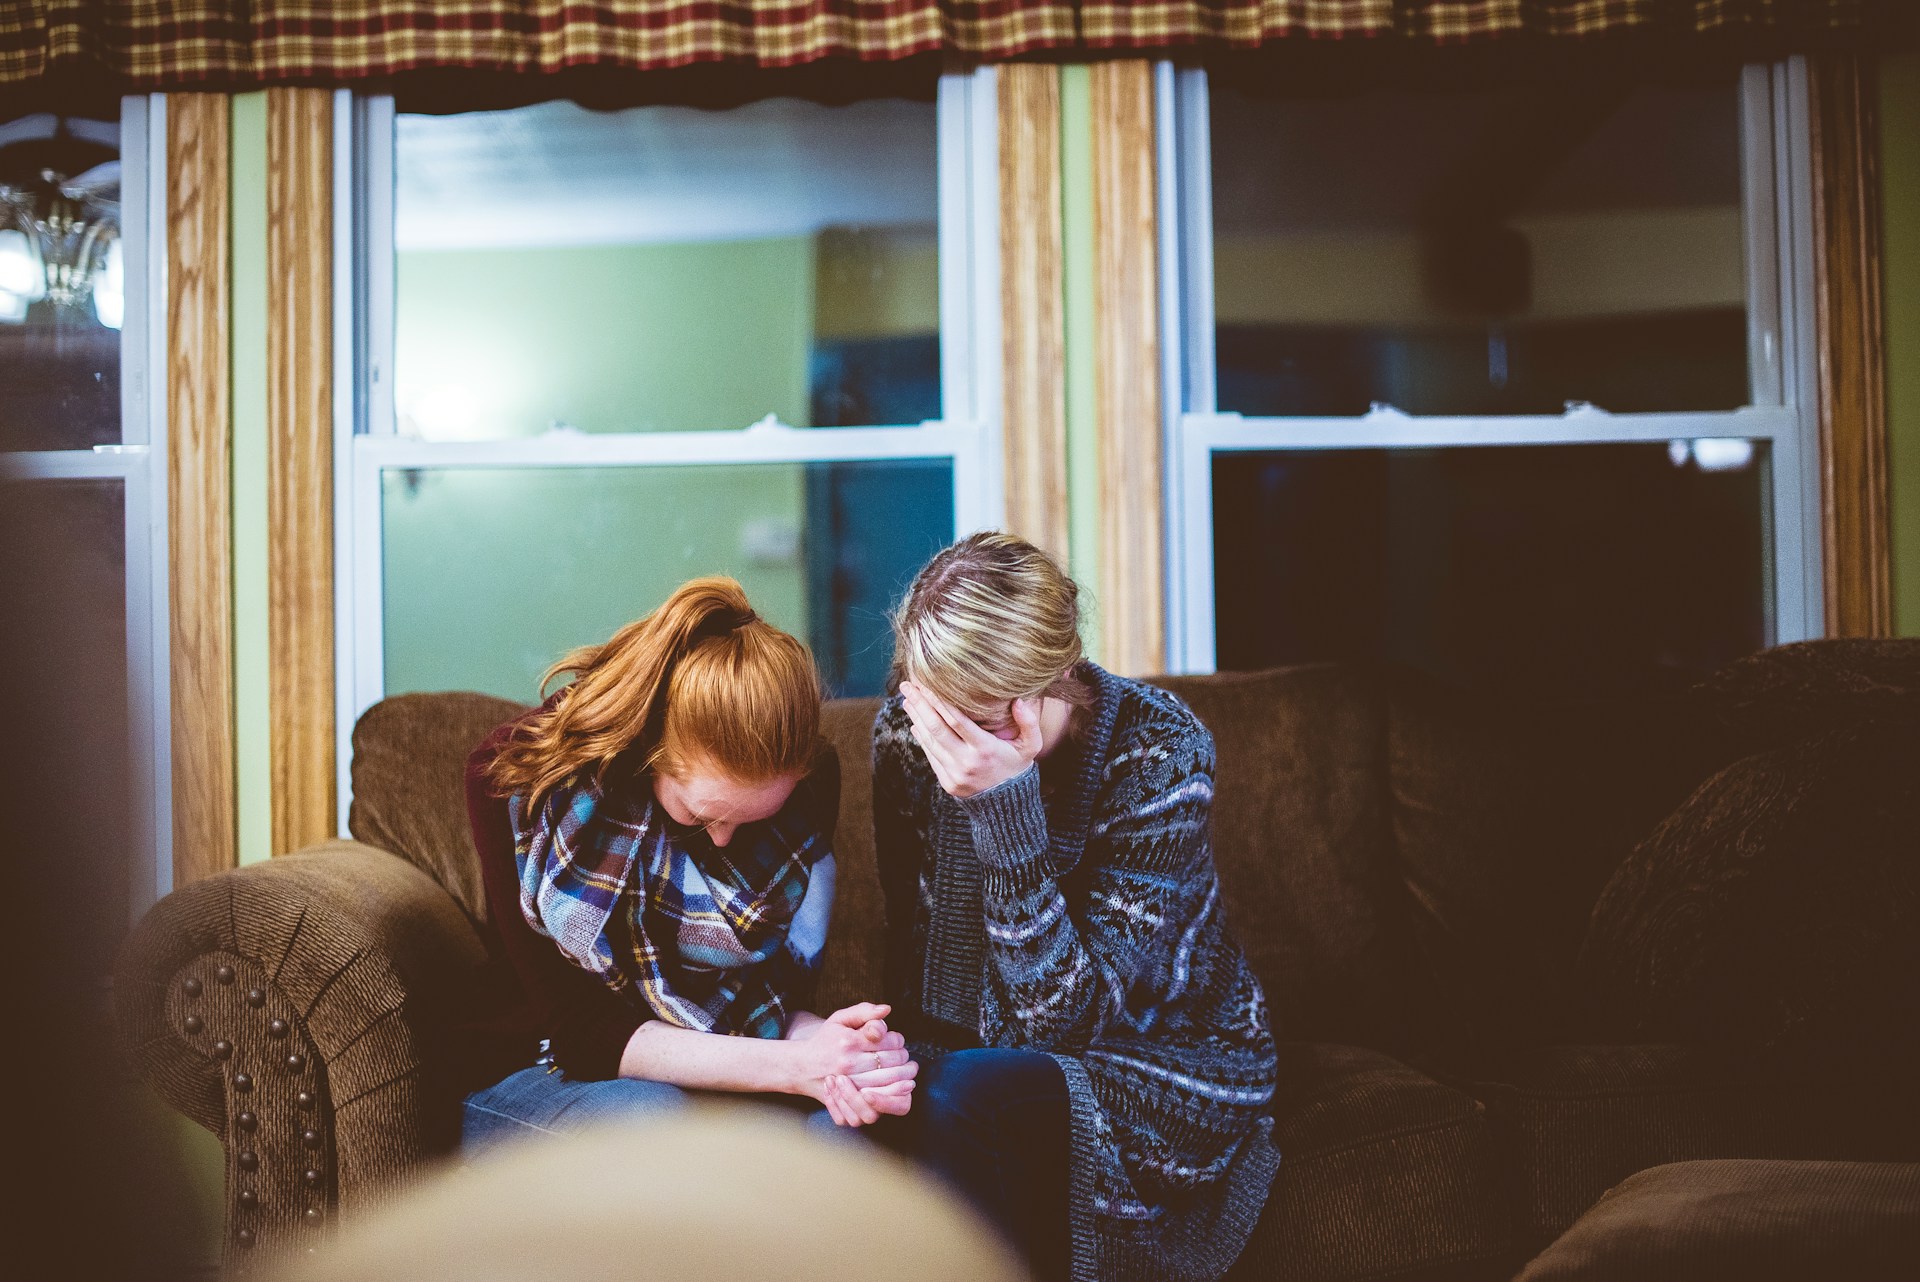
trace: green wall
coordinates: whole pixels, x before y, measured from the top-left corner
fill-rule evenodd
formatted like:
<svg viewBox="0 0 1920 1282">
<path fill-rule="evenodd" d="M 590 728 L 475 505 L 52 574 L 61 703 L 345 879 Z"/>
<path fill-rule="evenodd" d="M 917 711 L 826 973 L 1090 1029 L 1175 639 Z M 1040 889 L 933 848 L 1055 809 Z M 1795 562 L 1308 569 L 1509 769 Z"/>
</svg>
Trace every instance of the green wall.
<svg viewBox="0 0 1920 1282">
<path fill-rule="evenodd" d="M 1889 446 L 1895 627 L 1899 635 L 1920 636 L 1920 53 L 1908 53 L 1882 62 L 1880 88 L 1885 250 L 1884 269 L 1888 387 Z"/>
<path fill-rule="evenodd" d="M 396 391 L 401 432 L 492 439 L 538 434 L 555 421 L 589 432 L 741 428 L 771 412 L 795 427 L 808 424 L 809 355 L 814 331 L 815 251 L 807 237 L 738 242 L 404 253 L 397 258 Z M 804 515 L 803 468 L 780 466 L 430 471 L 388 474 L 383 485 L 386 690 L 470 689 L 531 701 L 543 672 L 569 648 L 598 641 L 655 607 L 681 582 L 701 574 L 726 573 L 738 577 L 761 613 L 803 636 L 806 631 L 805 569 L 798 551 Z"/>
<path fill-rule="evenodd" d="M 741 428 L 772 411 L 796 427 L 808 423 L 808 356 L 813 328 L 813 250 L 808 238 L 715 243 L 409 252 L 396 256 L 396 405 L 402 431 L 449 439 L 491 439 L 538 434 L 557 421 L 590 433 Z"/>
<path fill-rule="evenodd" d="M 679 583 L 702 574 L 725 573 L 740 579 L 758 612 L 801 637 L 808 633 L 804 567 L 798 552 L 803 513 L 803 468 L 789 464 L 716 467 L 474 470 L 387 473 L 384 485 L 386 691 L 472 689 L 530 703 L 545 669 L 572 647 L 603 641 L 622 625 L 654 609 Z"/>
<path fill-rule="evenodd" d="M 271 685 L 269 667 L 269 503 L 267 351 L 268 305 L 267 227 L 268 223 L 266 93 L 235 95 L 231 109 L 230 306 L 230 368 L 232 407 L 231 502 L 237 852 L 241 864 L 261 861 L 271 856 Z"/>
</svg>

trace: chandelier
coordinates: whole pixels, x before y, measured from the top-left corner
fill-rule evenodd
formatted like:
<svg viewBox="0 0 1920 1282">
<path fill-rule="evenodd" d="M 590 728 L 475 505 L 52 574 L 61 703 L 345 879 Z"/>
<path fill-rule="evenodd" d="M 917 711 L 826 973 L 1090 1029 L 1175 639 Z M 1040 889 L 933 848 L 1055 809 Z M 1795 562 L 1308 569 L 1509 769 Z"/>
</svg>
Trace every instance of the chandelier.
<svg viewBox="0 0 1920 1282">
<path fill-rule="evenodd" d="M 53 121 L 49 136 L 31 136 L 0 145 L 0 324 L 24 324 L 35 304 L 44 302 L 53 310 L 52 320 L 88 319 L 116 330 L 124 317 L 124 265 L 120 234 L 120 164 L 114 148 L 75 136 L 64 118 Z"/>
</svg>

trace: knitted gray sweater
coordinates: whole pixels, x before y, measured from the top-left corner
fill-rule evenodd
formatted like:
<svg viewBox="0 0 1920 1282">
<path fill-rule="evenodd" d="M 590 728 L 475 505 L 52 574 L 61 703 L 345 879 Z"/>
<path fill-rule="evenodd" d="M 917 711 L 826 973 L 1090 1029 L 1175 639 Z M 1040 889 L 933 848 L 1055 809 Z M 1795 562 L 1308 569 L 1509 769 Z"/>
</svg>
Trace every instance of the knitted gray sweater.
<svg viewBox="0 0 1920 1282">
<path fill-rule="evenodd" d="M 1070 1226 L 1073 1282 L 1219 1278 L 1237 1258 L 1259 1216 L 1280 1159 L 1270 1140 L 1276 1058 L 1262 991 L 1225 926 L 1209 840 L 1215 750 L 1209 732 L 1175 695 L 1084 665 L 1097 698 L 1052 794 L 1044 796 L 1038 768 L 961 802 L 940 790 L 897 697 L 886 702 L 874 722 L 874 807 L 877 855 L 888 904 L 889 996 L 925 1053 L 972 1044 L 1039 1049 L 1054 1055 L 1068 1084 L 1071 1139 Z"/>
</svg>

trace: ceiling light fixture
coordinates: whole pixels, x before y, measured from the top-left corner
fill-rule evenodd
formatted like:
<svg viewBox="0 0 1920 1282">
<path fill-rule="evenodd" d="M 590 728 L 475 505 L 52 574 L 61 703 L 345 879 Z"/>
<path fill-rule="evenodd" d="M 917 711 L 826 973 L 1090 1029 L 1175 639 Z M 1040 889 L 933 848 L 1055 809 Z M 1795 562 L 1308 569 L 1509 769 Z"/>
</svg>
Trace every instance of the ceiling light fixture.
<svg viewBox="0 0 1920 1282">
<path fill-rule="evenodd" d="M 32 305 L 43 301 L 66 313 L 91 311 L 99 324 L 118 329 L 124 313 L 124 278 L 120 255 L 120 163 L 112 148 L 75 136 L 64 119 L 58 119 L 49 137 L 26 138 L 0 147 L 0 323 L 24 323 Z"/>
</svg>

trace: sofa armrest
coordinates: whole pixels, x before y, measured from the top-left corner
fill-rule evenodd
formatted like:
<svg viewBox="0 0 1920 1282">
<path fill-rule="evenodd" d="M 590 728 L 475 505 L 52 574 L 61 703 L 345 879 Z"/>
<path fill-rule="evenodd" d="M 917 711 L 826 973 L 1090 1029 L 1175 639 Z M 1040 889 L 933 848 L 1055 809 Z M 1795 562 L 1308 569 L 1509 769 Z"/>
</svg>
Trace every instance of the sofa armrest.
<svg viewBox="0 0 1920 1282">
<path fill-rule="evenodd" d="M 457 1099 L 439 1082 L 449 1041 L 446 1031 L 482 971 L 486 951 L 467 918 L 439 883 L 401 858 L 354 842 L 336 841 L 193 883 L 164 898 L 135 928 L 120 956 L 116 982 L 116 1024 L 122 1051 L 132 1067 L 174 1106 L 221 1138 L 226 1154 L 227 1221 L 224 1251 L 231 1263 L 258 1263 L 311 1245 L 338 1209 L 353 1210 L 375 1199 L 425 1159 L 458 1141 Z"/>
</svg>

